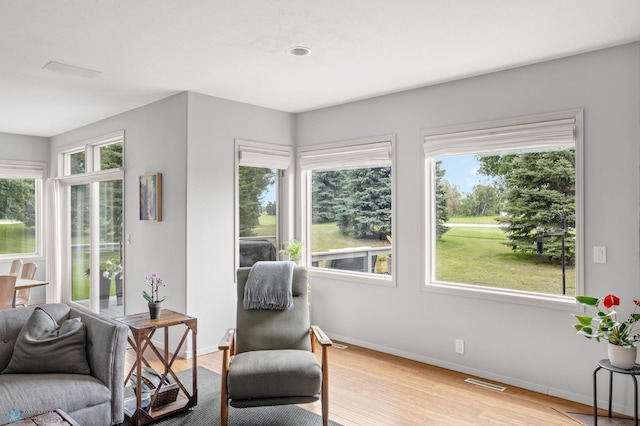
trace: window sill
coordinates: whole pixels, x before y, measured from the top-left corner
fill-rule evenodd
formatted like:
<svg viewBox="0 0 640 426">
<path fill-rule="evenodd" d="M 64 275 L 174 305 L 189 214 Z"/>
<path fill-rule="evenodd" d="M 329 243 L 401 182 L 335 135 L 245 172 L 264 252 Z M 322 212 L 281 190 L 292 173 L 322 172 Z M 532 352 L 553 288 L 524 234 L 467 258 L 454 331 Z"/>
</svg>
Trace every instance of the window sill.
<svg viewBox="0 0 640 426">
<path fill-rule="evenodd" d="M 27 260 L 32 261 L 45 261 L 45 256 L 41 254 L 37 253 L 15 253 L 11 254 L 0 255 L 0 263 L 9 263 L 16 259 L 22 259 L 23 261 Z"/>
<path fill-rule="evenodd" d="M 576 302 L 575 298 L 571 296 L 555 295 L 489 287 L 483 286 L 441 282 L 431 282 L 422 286 L 422 291 L 480 299 L 507 303 L 541 307 L 574 312 L 579 312 L 583 311 L 582 306 Z"/>
<path fill-rule="evenodd" d="M 340 270 L 312 267 L 308 267 L 308 276 L 313 277 L 351 282 L 359 284 L 370 284 L 388 287 L 395 287 L 395 281 L 393 280 L 393 276 L 388 275 L 363 273 Z"/>
</svg>

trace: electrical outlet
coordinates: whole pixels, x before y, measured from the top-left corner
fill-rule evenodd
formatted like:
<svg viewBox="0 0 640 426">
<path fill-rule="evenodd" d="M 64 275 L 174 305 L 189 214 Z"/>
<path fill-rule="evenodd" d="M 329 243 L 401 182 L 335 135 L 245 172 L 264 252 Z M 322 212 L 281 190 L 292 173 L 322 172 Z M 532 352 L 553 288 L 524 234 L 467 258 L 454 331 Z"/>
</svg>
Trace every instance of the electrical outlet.
<svg viewBox="0 0 640 426">
<path fill-rule="evenodd" d="M 458 339 L 455 342 L 455 349 L 456 353 L 460 354 L 464 354 L 464 340 Z"/>
</svg>

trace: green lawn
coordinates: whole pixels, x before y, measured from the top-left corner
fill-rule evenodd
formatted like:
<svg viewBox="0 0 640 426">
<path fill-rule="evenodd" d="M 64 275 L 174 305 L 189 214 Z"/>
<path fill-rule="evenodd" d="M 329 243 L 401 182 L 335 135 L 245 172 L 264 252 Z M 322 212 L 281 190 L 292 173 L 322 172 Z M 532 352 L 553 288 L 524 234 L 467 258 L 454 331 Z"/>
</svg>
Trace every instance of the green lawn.
<svg viewBox="0 0 640 426">
<path fill-rule="evenodd" d="M 342 235 L 337 227 L 336 223 L 325 223 L 321 224 L 314 224 L 312 228 L 312 252 L 323 252 L 331 249 L 335 249 L 351 247 L 356 247 L 369 246 L 374 247 L 389 246 L 388 240 L 381 241 L 377 239 L 357 239 Z"/>
<path fill-rule="evenodd" d="M 497 220 L 498 216 L 480 216 L 478 217 L 453 217 L 449 219 L 448 223 L 455 223 L 476 224 L 500 224 Z"/>
<path fill-rule="evenodd" d="M 531 256 L 514 252 L 502 243 L 507 241 L 503 232 L 497 227 L 452 227 L 436 244 L 436 279 L 440 281 L 489 286 L 553 294 L 562 294 L 562 266 L 536 262 Z M 313 252 L 319 252 L 337 248 L 367 246 L 376 247 L 387 245 L 382 241 L 377 240 L 356 239 L 343 236 L 335 223 L 313 224 L 312 232 Z M 495 217 L 479 217 L 475 218 L 452 218 L 451 223 L 497 224 Z M 566 281 L 566 294 L 571 295 L 575 294 L 575 271 L 573 266 L 567 266 L 565 271 Z"/>
<path fill-rule="evenodd" d="M 24 223 L 13 223 L 9 224 L 3 223 L 0 226 L 0 254 L 15 253 L 35 253 L 35 229 L 26 227 Z"/>
<path fill-rule="evenodd" d="M 498 228 L 466 227 L 452 227 L 436 244 L 436 279 L 440 281 L 482 285 L 554 294 L 562 294 L 562 266 L 543 263 L 538 263 L 528 255 L 513 252 L 510 248 L 500 243 L 507 241 L 502 231 Z M 575 271 L 573 266 L 568 266 L 565 271 L 566 279 L 566 294 L 571 295 L 575 294 Z"/>
<path fill-rule="evenodd" d="M 313 243 L 312 252 L 319 252 L 326 251 L 330 249 L 365 246 L 378 247 L 388 245 L 387 241 L 361 239 L 357 239 L 343 236 L 335 223 L 328 223 L 324 224 L 314 224 L 312 228 L 312 235 Z M 276 217 L 271 215 L 261 215 L 259 219 L 260 225 L 252 230 L 256 236 L 275 236 L 276 232 Z"/>
<path fill-rule="evenodd" d="M 255 236 L 262 236 L 260 237 L 269 236 L 276 236 L 276 215 L 261 215 L 259 218 L 260 225 L 253 229 Z"/>
</svg>

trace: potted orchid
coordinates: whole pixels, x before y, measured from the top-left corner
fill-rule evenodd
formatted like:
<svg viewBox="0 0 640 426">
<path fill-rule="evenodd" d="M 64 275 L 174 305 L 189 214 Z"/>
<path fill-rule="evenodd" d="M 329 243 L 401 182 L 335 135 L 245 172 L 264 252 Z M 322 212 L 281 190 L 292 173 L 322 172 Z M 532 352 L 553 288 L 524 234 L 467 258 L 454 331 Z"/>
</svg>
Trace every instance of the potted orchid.
<svg viewBox="0 0 640 426">
<path fill-rule="evenodd" d="M 636 344 L 640 339 L 640 330 L 636 327 L 640 317 L 640 313 L 635 312 L 640 305 L 640 301 L 634 300 L 634 310 L 630 316 L 622 322 L 618 321 L 616 307 L 620 305 L 620 297 L 610 294 L 600 299 L 587 296 L 576 296 L 576 300 L 583 305 L 596 308 L 597 313 L 595 317 L 584 315 L 574 315 L 579 323 L 573 326 L 579 333 L 589 339 L 594 338 L 598 341 L 602 339 L 608 341 L 608 354 L 612 365 L 625 369 L 634 368 L 637 350 Z M 603 305 L 604 311 L 599 307 Z M 618 357 L 623 355 L 623 359 Z"/>
<path fill-rule="evenodd" d="M 159 297 L 158 291 L 160 285 L 165 286 L 163 279 L 155 273 L 145 275 L 144 282 L 151 284 L 151 294 L 150 294 L 143 290 L 143 297 L 147 300 L 151 319 L 156 319 L 159 317 L 162 306 L 162 302 L 166 299 L 166 296 L 161 299 Z"/>
</svg>

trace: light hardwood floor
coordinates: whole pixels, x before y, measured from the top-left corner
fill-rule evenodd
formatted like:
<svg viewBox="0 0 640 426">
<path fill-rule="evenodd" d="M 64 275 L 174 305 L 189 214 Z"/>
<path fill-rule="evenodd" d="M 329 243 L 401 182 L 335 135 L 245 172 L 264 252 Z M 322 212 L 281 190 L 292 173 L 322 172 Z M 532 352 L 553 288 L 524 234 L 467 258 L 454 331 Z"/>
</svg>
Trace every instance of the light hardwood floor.
<svg viewBox="0 0 640 426">
<path fill-rule="evenodd" d="M 566 416 L 565 412 L 592 413 L 591 407 L 510 386 L 503 393 L 463 382 L 469 375 L 354 346 L 348 345 L 347 349 L 329 348 L 330 381 L 330 418 L 344 426 L 447 425 L 511 425 L 579 425 L 580 423 Z M 198 365 L 219 373 L 221 366 L 221 352 L 198 356 Z M 179 371 L 191 367 L 191 360 L 177 359 L 173 369 Z M 321 407 L 318 402 L 301 406 L 320 415 Z M 127 356 L 127 366 L 134 360 L 134 353 L 129 349 Z M 207 383 L 199 383 L 200 388 Z M 320 357 L 321 350 L 315 354 Z"/>
</svg>

